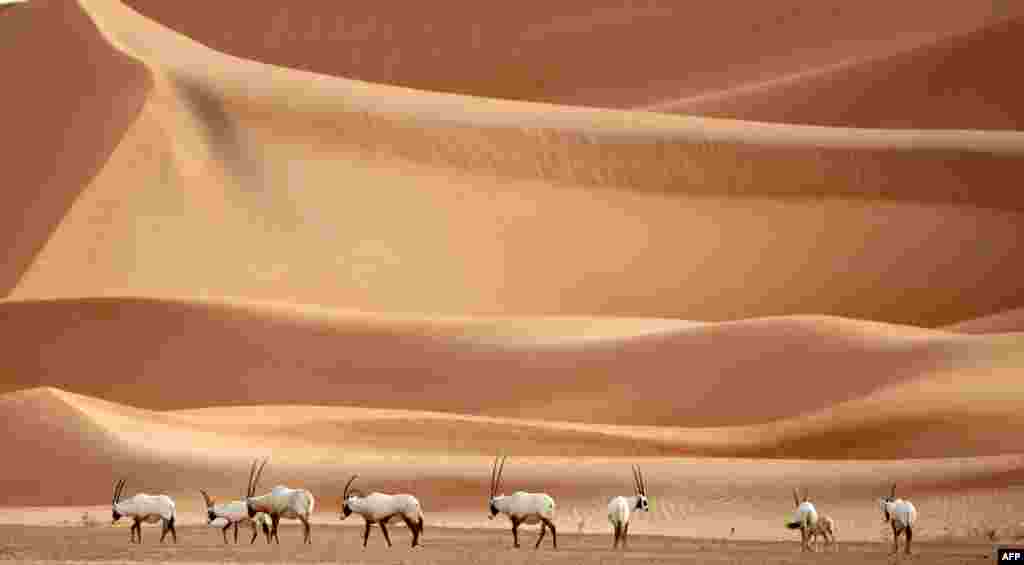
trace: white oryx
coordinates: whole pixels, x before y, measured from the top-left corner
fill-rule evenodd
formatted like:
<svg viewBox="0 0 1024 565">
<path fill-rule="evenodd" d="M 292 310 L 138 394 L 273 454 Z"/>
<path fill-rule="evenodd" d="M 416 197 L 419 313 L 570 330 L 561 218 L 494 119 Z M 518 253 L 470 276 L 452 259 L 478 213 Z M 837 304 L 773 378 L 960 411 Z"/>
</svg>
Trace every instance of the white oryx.
<svg viewBox="0 0 1024 565">
<path fill-rule="evenodd" d="M 906 540 L 905 547 L 905 554 L 911 554 L 912 531 L 913 525 L 916 521 L 917 514 L 916 509 L 910 501 L 902 499 L 896 497 L 896 486 L 894 482 L 889 496 L 879 499 L 880 507 L 883 513 L 883 521 L 891 523 L 893 531 L 893 554 L 898 553 L 898 540 L 901 533 L 905 535 Z"/>
<path fill-rule="evenodd" d="M 557 550 L 557 533 L 553 522 L 555 509 L 554 499 L 546 493 L 531 493 L 519 491 L 507 496 L 498 494 L 501 483 L 502 473 L 507 456 L 502 456 L 499 469 L 499 457 L 495 459 L 492 469 L 491 485 L 489 503 L 489 519 L 493 519 L 499 513 L 507 515 L 512 523 L 512 530 L 514 541 L 514 547 L 519 548 L 518 535 L 518 528 L 520 524 L 541 524 L 541 530 L 535 548 L 539 548 L 547 529 L 551 529 L 553 540 L 553 547 Z"/>
<path fill-rule="evenodd" d="M 138 543 L 141 543 L 141 522 L 152 523 L 161 522 L 162 528 L 160 542 L 163 543 L 168 531 L 172 534 L 173 542 L 177 542 L 176 536 L 175 523 L 176 514 L 174 501 L 166 495 L 151 495 L 139 493 L 125 500 L 121 500 L 126 480 L 122 479 L 116 483 L 112 502 L 112 524 L 117 523 L 122 516 L 130 518 L 134 521 L 131 527 L 131 542 L 135 543 L 137 534 Z"/>
<path fill-rule="evenodd" d="M 270 518 L 266 513 L 257 513 L 254 518 L 249 518 L 246 502 L 239 500 L 220 504 L 216 504 L 214 499 L 205 490 L 199 489 L 205 501 L 207 509 L 208 525 L 212 523 L 219 518 L 225 520 L 226 524 L 222 529 L 224 543 L 228 544 L 227 530 L 234 526 L 234 541 L 238 544 L 238 524 L 247 524 L 251 526 L 252 532 L 250 544 L 254 543 L 261 528 L 266 538 L 268 545 L 271 541 Z"/>
<path fill-rule="evenodd" d="M 283 486 L 275 486 L 269 493 L 259 496 L 255 496 L 256 489 L 263 470 L 268 460 L 264 459 L 257 469 L 257 461 L 253 462 L 250 472 L 246 496 L 244 500 L 249 518 L 254 518 L 260 512 L 266 513 L 271 518 L 271 536 L 279 545 L 278 526 L 281 518 L 301 520 L 304 528 L 304 543 L 311 543 L 311 531 L 309 519 L 314 509 L 314 497 L 310 491 L 303 489 L 294 489 Z"/>
<path fill-rule="evenodd" d="M 801 500 L 795 488 L 793 494 L 794 501 L 797 508 L 794 520 L 786 524 L 787 528 L 792 529 L 800 529 L 801 533 L 801 551 L 814 551 L 810 545 L 810 541 L 812 533 L 818 526 L 819 517 L 814 505 L 809 501 L 806 491 L 802 500 Z"/>
<path fill-rule="evenodd" d="M 829 546 L 835 543 L 835 537 L 834 533 L 835 529 L 835 524 L 833 519 L 829 516 L 823 514 L 819 516 L 817 525 L 811 532 L 811 544 L 815 544 L 817 536 L 821 535 L 824 540 L 825 545 Z"/>
<path fill-rule="evenodd" d="M 649 511 L 645 480 L 638 466 L 634 465 L 633 470 L 635 495 L 627 497 L 617 496 L 611 499 L 608 506 L 608 518 L 614 529 L 614 535 L 613 548 L 617 548 L 621 539 L 622 547 L 626 547 L 630 517 L 632 511 Z"/>
<path fill-rule="evenodd" d="M 424 521 L 421 505 L 416 497 L 408 494 L 399 494 L 393 495 L 376 492 L 371 492 L 367 496 L 356 490 L 349 491 L 349 488 L 359 475 L 353 475 L 345 486 L 341 502 L 341 509 L 340 520 L 344 520 L 353 513 L 359 514 L 365 521 L 365 529 L 363 537 L 363 548 L 367 546 L 371 525 L 375 523 L 379 525 L 388 547 L 392 546 L 386 526 L 389 520 L 395 517 L 402 519 L 413 535 L 411 547 L 419 546 L 419 537 L 423 531 Z"/>
</svg>

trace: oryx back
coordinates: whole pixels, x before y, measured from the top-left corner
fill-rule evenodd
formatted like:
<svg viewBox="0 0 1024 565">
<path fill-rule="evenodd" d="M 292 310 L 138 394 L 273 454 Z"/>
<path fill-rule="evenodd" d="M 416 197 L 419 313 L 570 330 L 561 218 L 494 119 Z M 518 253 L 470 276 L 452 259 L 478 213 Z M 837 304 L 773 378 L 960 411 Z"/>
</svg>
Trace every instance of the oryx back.
<svg viewBox="0 0 1024 565">
<path fill-rule="evenodd" d="M 119 512 L 124 515 L 139 519 L 144 522 L 154 523 L 162 519 L 169 520 L 175 516 L 175 504 L 171 498 L 165 495 L 151 495 L 140 493 L 122 501 L 116 505 Z"/>
</svg>

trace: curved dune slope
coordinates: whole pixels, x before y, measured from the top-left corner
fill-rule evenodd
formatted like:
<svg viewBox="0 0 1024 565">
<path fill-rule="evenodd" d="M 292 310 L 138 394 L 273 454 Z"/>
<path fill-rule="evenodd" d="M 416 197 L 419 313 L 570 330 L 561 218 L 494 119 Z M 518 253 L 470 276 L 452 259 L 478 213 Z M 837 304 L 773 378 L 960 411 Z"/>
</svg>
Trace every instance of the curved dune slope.
<svg viewBox="0 0 1024 565">
<path fill-rule="evenodd" d="M 0 121 L 5 133 L 0 138 L 0 153 L 3 157 L 3 190 L 0 196 L 0 245 L 5 249 L 0 264 L 0 297 L 9 293 L 86 184 L 98 172 L 144 104 L 149 84 L 148 72 L 142 64 L 111 47 L 98 32 L 91 19 L 72 2 L 29 2 L 4 5 L 0 25 L 0 75 L 4 86 L 0 87 Z"/>
<path fill-rule="evenodd" d="M 625 107 L 716 90 L 869 53 L 887 52 L 902 45 L 917 43 L 948 33 L 973 29 L 994 17 L 1024 10 L 1014 3 L 990 1 L 938 4 L 921 0 L 906 0 L 899 3 L 804 0 L 764 3 L 730 0 L 684 6 L 670 0 L 656 0 L 639 3 L 569 0 L 556 3 L 533 1 L 496 5 L 460 5 L 457 11 L 393 0 L 344 5 L 322 0 L 298 3 L 252 5 L 243 14 L 223 3 L 198 10 L 188 5 L 151 0 L 128 0 L 128 4 L 143 14 L 220 51 L 268 63 L 332 75 L 434 91 L 455 92 L 490 97 L 609 107 Z"/>
<path fill-rule="evenodd" d="M 956 323 L 943 328 L 943 330 L 960 333 L 977 334 L 985 334 L 1019 332 L 1024 331 L 1024 308 L 1018 308 Z"/>
<path fill-rule="evenodd" d="M 334 78 L 237 59 L 205 48 L 116 3 L 85 5 L 110 41 L 150 66 L 155 83 L 145 107 L 103 170 L 75 204 L 10 296 L 20 299 L 108 295 L 175 296 L 242 296 L 260 300 L 303 302 L 375 311 L 494 315 L 590 315 L 716 320 L 800 312 L 814 312 L 919 325 L 945 324 L 1024 301 L 1017 279 L 1023 259 L 1019 195 L 1006 187 L 1024 168 L 1024 132 L 901 131 L 803 127 L 576 108 L 446 95 Z M 980 237 L 990 243 L 983 251 L 973 244 Z"/>
<path fill-rule="evenodd" d="M 669 328 L 656 321 L 644 332 L 637 325 L 615 328 L 616 320 L 593 321 L 590 339 L 570 328 L 547 327 L 544 320 L 519 320 L 518 327 L 412 317 L 402 321 L 355 313 L 311 312 L 255 304 L 122 299 L 83 299 L 0 303 L 0 329 L 8 339 L 3 390 L 50 386 L 146 408 L 161 409 L 248 404 L 318 404 L 410 409 L 596 423 L 701 426 L 749 424 L 811 412 L 864 395 L 884 385 L 906 381 L 937 371 L 969 367 L 1002 350 L 981 338 L 875 323 L 823 317 L 771 318 Z"/>
<path fill-rule="evenodd" d="M 866 57 L 846 63 L 729 91 L 713 93 L 646 107 L 653 110 L 761 121 L 878 128 L 1024 129 L 1024 78 L 989 62 L 1001 60 L 1006 54 L 1024 51 L 1024 17 L 1018 17 L 894 55 Z"/>
<path fill-rule="evenodd" d="M 876 460 L 872 465 L 844 461 L 842 496 L 862 498 L 867 487 L 893 476 L 920 486 L 913 489 L 920 494 L 954 481 L 959 489 L 974 481 L 1007 480 L 1020 461 L 977 459 L 978 457 L 1020 452 L 1021 440 L 1010 430 L 1022 422 L 1018 409 L 1024 390 L 1006 374 L 940 376 L 886 389 L 807 417 L 762 425 L 699 430 L 564 423 L 502 419 L 413 411 L 313 406 L 225 407 L 177 412 L 154 412 L 44 387 L 0 395 L 2 414 L 20 433 L 4 435 L 0 448 L 17 456 L 0 481 L 13 498 L 9 504 L 102 504 L 114 476 L 131 477 L 129 490 L 172 493 L 187 516 L 199 506 L 197 488 L 205 488 L 219 497 L 236 497 L 247 463 L 254 457 L 268 455 L 273 461 L 263 487 L 282 482 L 310 487 L 321 501 L 321 512 L 330 511 L 345 475 L 357 471 L 376 489 L 416 491 L 433 515 L 476 507 L 483 492 L 487 462 L 496 446 L 512 456 L 516 488 L 553 488 L 550 479 L 572 466 L 576 481 L 559 483 L 555 493 L 564 501 L 606 496 L 608 486 L 620 482 L 623 459 L 641 460 L 656 484 L 681 473 L 691 492 L 694 480 L 716 471 L 742 480 L 728 484 L 729 495 L 724 501 L 718 486 L 693 499 L 699 505 L 714 497 L 724 503 L 729 497 L 765 496 L 794 463 L 775 458 L 804 458 L 805 474 L 822 488 L 835 481 L 827 462 L 813 463 L 809 459 L 852 458 Z M 950 474 L 950 459 L 904 461 L 903 467 L 877 460 L 958 456 L 955 473 Z M 1000 399 L 978 412 L 976 395 L 990 395 L 997 390 Z M 697 461 L 679 456 L 724 455 L 734 459 Z M 77 472 L 67 477 L 67 463 L 73 461 Z M 771 461 L 742 459 L 750 456 L 773 458 Z M 410 465 L 418 469 L 415 478 L 409 476 Z M 51 488 L 59 474 L 61 489 Z M 910 428 L 929 430 L 912 435 Z"/>
</svg>

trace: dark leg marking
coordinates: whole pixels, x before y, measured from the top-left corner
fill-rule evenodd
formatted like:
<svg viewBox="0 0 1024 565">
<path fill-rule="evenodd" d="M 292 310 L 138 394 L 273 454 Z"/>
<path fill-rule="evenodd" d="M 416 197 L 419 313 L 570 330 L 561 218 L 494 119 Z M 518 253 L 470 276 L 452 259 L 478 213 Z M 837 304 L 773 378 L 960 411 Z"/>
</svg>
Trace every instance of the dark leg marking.
<svg viewBox="0 0 1024 565">
<path fill-rule="evenodd" d="M 388 547 L 392 546 L 386 526 L 386 524 L 389 518 L 385 518 L 379 521 L 379 525 L 382 531 L 382 533 L 386 541 Z"/>
<path fill-rule="evenodd" d="M 259 531 L 260 526 L 254 521 L 252 523 L 252 535 L 251 539 L 250 544 L 254 544 L 256 538 L 257 538 Z"/>
<path fill-rule="evenodd" d="M 622 546 L 624 550 L 627 546 L 629 525 L 627 521 L 627 523 L 623 525 L 622 540 Z"/>
<path fill-rule="evenodd" d="M 621 525 L 615 523 L 614 528 L 614 534 L 613 549 L 616 549 L 618 547 L 621 535 Z"/>
<path fill-rule="evenodd" d="M 300 515 L 299 518 L 303 525 L 304 529 L 304 544 L 311 544 L 311 529 L 309 521 L 307 517 Z"/>
<path fill-rule="evenodd" d="M 553 548 L 557 550 L 557 532 L 555 526 L 551 520 L 541 518 L 543 522 L 547 527 L 547 528 L 551 530 L 553 542 Z"/>
<path fill-rule="evenodd" d="M 365 524 L 364 536 L 363 545 L 364 549 L 367 545 L 368 539 L 372 522 L 371 523 L 368 519 Z"/>
<path fill-rule="evenodd" d="M 540 531 L 539 536 L 535 545 L 535 549 L 539 548 L 542 541 L 546 533 L 546 523 L 542 522 L 540 527 Z"/>
<path fill-rule="evenodd" d="M 281 544 L 280 543 L 278 532 L 278 525 L 281 517 L 275 514 L 271 516 L 272 525 L 271 530 L 271 537 L 275 540 L 277 544 Z"/>
<path fill-rule="evenodd" d="M 225 545 L 229 543 L 228 540 L 226 532 L 231 527 L 231 523 L 227 523 L 222 529 L 222 534 Z"/>
<path fill-rule="evenodd" d="M 238 524 L 236 521 L 234 524 L 234 541 L 237 545 L 238 541 Z"/>
<path fill-rule="evenodd" d="M 911 544 L 913 535 L 912 534 L 912 527 L 908 525 L 905 530 L 906 543 L 905 546 L 905 552 L 907 555 L 911 555 Z"/>
<path fill-rule="evenodd" d="M 518 531 L 519 521 L 514 519 L 512 521 L 512 530 L 514 541 L 514 547 L 519 549 L 518 535 Z"/>
</svg>

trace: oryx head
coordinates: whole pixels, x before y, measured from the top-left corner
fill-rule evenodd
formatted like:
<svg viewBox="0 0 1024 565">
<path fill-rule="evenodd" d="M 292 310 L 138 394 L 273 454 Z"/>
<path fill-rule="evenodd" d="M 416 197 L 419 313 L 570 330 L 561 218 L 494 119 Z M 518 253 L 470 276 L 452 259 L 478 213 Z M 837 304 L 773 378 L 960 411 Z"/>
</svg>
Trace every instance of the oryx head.
<svg viewBox="0 0 1024 565">
<path fill-rule="evenodd" d="M 492 466 L 492 471 L 490 487 L 489 504 L 489 519 L 493 519 L 499 512 L 495 503 L 497 499 L 504 498 L 499 494 L 500 485 L 504 466 L 507 456 L 496 457 Z"/>
<path fill-rule="evenodd" d="M 889 522 L 891 518 L 888 509 L 888 504 L 896 500 L 896 484 L 893 482 L 889 496 L 882 497 L 879 501 L 880 507 L 883 515 L 883 522 Z"/>
<path fill-rule="evenodd" d="M 638 465 L 633 465 L 634 483 L 637 502 L 635 510 L 649 511 L 649 502 L 647 496 L 646 485 L 645 480 Z"/>
<path fill-rule="evenodd" d="M 112 524 L 115 524 L 123 516 L 118 510 L 117 506 L 122 496 L 125 484 L 125 479 L 119 479 L 115 485 L 112 501 Z"/>
<path fill-rule="evenodd" d="M 199 489 L 204 499 L 206 505 L 207 511 L 208 524 L 210 524 L 217 519 L 217 517 L 214 511 L 214 507 L 215 503 L 213 498 L 209 496 L 205 490 Z"/>
<path fill-rule="evenodd" d="M 251 498 L 255 496 L 255 492 L 260 478 L 264 468 L 269 458 L 264 458 L 262 462 L 254 460 L 251 466 L 246 493 L 244 500 L 246 504 L 247 512 L 249 518 L 253 518 L 258 512 L 251 500 Z"/>
<path fill-rule="evenodd" d="M 343 520 L 353 513 L 351 504 L 355 499 L 363 497 L 363 494 L 359 491 L 355 489 L 350 489 L 351 484 L 359 477 L 355 473 L 349 480 L 345 486 L 341 501 L 341 512 L 339 519 Z"/>
</svg>

